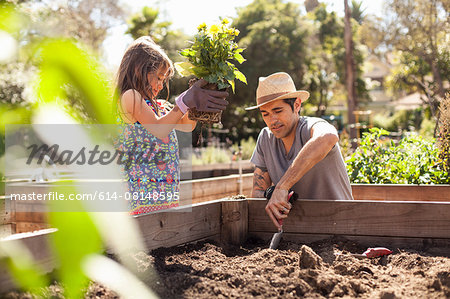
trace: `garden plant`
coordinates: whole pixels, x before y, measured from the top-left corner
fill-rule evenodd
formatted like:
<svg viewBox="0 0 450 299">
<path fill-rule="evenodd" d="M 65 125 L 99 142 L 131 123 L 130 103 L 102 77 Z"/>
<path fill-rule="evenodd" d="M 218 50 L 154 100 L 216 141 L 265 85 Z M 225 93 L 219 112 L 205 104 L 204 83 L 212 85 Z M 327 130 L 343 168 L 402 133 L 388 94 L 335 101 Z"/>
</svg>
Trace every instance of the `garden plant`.
<svg viewBox="0 0 450 299">
<path fill-rule="evenodd" d="M 427 140 L 420 136 L 414 133 L 410 133 L 395 144 L 393 140 L 388 139 L 389 132 L 383 129 L 377 128 L 372 128 L 369 132 L 365 133 L 359 146 L 353 154 L 346 160 L 347 168 L 351 183 L 382 184 L 448 184 L 450 181 L 450 177 L 445 165 L 444 161 L 439 154 L 439 149 L 433 140 Z"/>
<path fill-rule="evenodd" d="M 223 90 L 231 87 L 234 93 L 235 85 L 234 79 L 247 83 L 245 75 L 240 72 L 234 64 L 228 60 L 235 60 L 239 63 L 246 61 L 241 53 L 245 49 L 239 48 L 234 39 L 239 34 L 239 30 L 228 26 L 229 20 L 223 19 L 221 23 L 212 25 L 209 27 L 204 23 L 198 26 L 198 32 L 195 36 L 190 48 L 183 49 L 180 54 L 187 58 L 188 62 L 179 62 L 175 64 L 177 71 L 183 76 L 187 76 L 194 75 L 205 80 L 210 84 L 203 88 Z M 189 112 L 189 118 L 204 123 L 218 123 L 221 119 L 221 112 L 213 113 L 202 112 L 192 108 Z"/>
</svg>

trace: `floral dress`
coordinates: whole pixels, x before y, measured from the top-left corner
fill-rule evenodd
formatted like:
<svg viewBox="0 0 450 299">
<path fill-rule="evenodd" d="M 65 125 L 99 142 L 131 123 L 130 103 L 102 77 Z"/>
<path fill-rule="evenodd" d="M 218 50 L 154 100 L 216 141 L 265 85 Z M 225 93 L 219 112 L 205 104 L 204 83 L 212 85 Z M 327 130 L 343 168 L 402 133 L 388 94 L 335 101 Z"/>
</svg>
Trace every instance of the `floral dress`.
<svg viewBox="0 0 450 299">
<path fill-rule="evenodd" d="M 138 122 L 131 124 L 125 123 L 118 113 L 118 122 L 121 124 L 119 137 L 116 143 L 118 149 L 122 154 L 122 167 L 125 177 L 128 182 L 128 191 L 124 198 L 129 202 L 130 212 L 131 215 L 147 214 L 156 211 L 179 206 L 179 185 L 180 179 L 178 142 L 175 131 L 173 129 L 166 138 L 160 139 L 150 133 Z M 167 112 L 162 105 L 158 102 L 159 109 L 163 115 Z M 157 113 L 150 100 L 145 100 L 155 113 Z"/>
</svg>

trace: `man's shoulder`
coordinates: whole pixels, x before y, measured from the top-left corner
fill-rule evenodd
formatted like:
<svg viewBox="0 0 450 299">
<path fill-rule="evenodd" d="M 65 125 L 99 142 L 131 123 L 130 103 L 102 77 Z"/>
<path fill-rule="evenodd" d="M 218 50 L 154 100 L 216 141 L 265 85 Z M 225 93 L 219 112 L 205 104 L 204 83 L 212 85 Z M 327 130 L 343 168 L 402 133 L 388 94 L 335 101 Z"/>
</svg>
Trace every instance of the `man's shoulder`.
<svg viewBox="0 0 450 299">
<path fill-rule="evenodd" d="M 318 117 L 304 116 L 301 117 L 301 122 L 305 122 L 309 124 L 320 122 L 325 122 L 327 121 L 323 119 Z"/>
<path fill-rule="evenodd" d="M 257 142 L 260 143 L 266 143 L 273 139 L 274 137 L 272 133 L 268 127 L 265 127 L 260 131 Z"/>
</svg>

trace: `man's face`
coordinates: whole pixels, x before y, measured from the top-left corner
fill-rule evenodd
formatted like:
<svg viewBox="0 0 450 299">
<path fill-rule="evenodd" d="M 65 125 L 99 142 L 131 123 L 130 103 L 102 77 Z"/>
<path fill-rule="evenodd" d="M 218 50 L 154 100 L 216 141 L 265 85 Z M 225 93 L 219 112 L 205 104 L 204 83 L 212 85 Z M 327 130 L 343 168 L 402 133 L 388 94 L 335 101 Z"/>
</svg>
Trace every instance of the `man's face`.
<svg viewBox="0 0 450 299">
<path fill-rule="evenodd" d="M 290 105 L 282 100 L 277 100 L 264 105 L 259 108 L 262 115 L 264 121 L 276 138 L 285 138 L 294 132 L 297 122 L 298 118 L 298 114 L 300 110 L 301 102 L 299 98 L 297 98 L 294 104 L 294 112 Z"/>
</svg>

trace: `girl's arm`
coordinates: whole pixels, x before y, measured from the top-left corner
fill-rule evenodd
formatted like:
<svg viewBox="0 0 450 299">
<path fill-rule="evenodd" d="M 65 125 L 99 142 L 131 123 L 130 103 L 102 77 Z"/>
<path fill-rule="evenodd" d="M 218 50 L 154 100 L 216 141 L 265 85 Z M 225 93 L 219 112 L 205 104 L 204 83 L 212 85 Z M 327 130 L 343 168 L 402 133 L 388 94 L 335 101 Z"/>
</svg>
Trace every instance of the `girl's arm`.
<svg viewBox="0 0 450 299">
<path fill-rule="evenodd" d="M 195 129 L 197 122 L 198 121 L 191 120 L 187 117 L 189 112 L 183 116 L 175 127 L 175 129 L 176 129 L 183 132 L 191 132 Z M 188 126 L 189 125 L 191 126 Z"/>
<path fill-rule="evenodd" d="M 175 127 L 176 130 L 184 132 L 191 132 L 195 129 L 197 122 L 189 119 L 188 114 L 190 112 L 188 112 L 184 114 L 184 115 L 179 121 Z M 169 111 L 173 109 L 174 105 L 170 103 L 166 100 L 158 100 L 159 103 L 163 106 L 166 111 Z"/>
<path fill-rule="evenodd" d="M 172 131 L 182 118 L 183 114 L 176 104 L 169 112 L 162 116 L 157 116 L 137 91 L 133 90 L 127 90 L 122 96 L 120 100 L 121 107 L 129 123 L 133 123 L 137 121 L 150 133 L 158 138 L 162 139 L 168 136 L 171 131 Z"/>
</svg>

